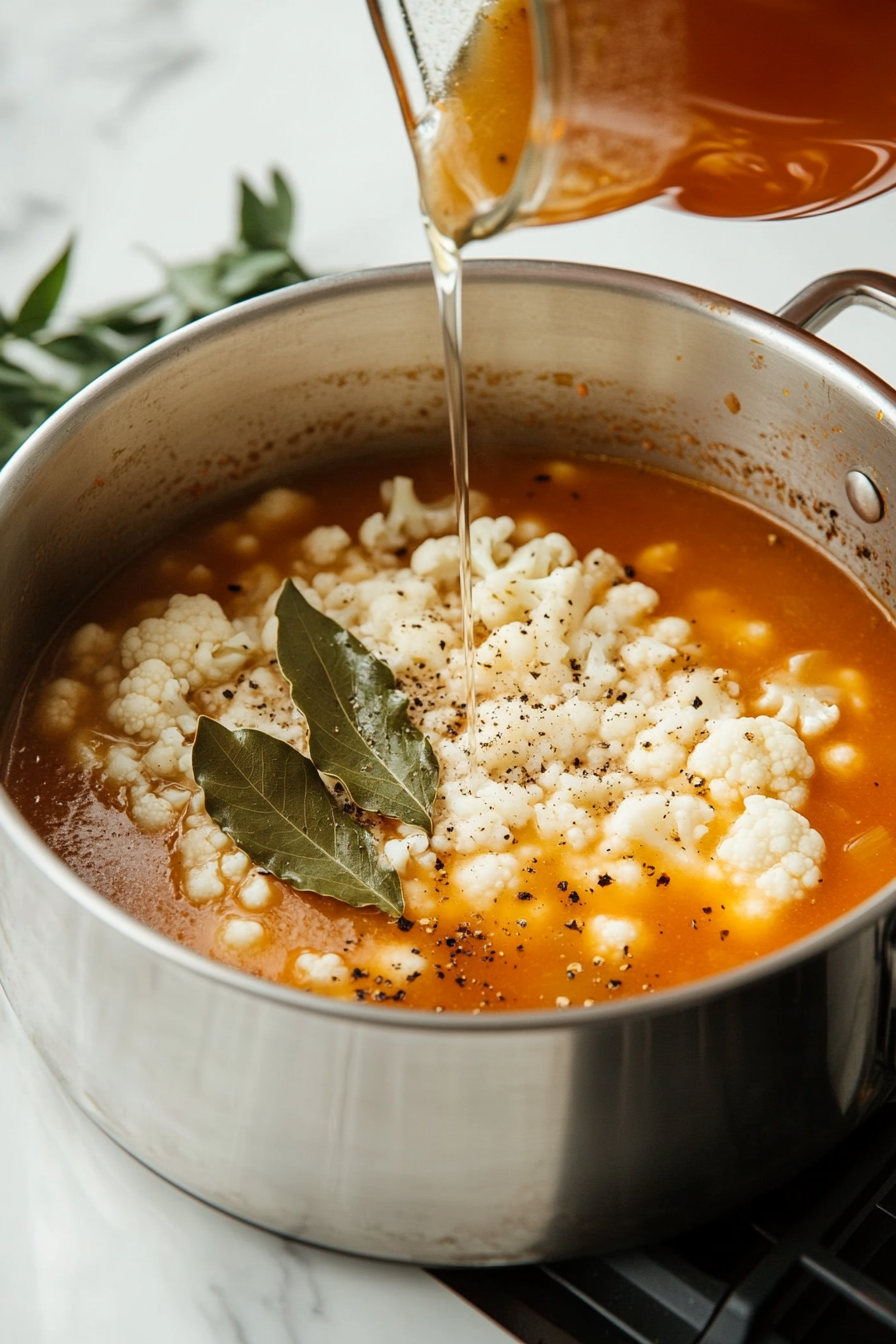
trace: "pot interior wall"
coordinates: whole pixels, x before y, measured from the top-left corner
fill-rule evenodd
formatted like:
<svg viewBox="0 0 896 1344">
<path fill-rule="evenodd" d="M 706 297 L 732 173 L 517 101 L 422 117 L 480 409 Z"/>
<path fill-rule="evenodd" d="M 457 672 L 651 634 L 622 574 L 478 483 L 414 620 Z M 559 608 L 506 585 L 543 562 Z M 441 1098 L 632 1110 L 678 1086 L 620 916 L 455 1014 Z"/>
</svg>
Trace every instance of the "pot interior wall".
<svg viewBox="0 0 896 1344">
<path fill-rule="evenodd" d="M 448 452 L 435 297 L 427 272 L 417 269 L 307 285 L 220 315 L 165 341 L 80 396 L 37 435 L 8 474 L 0 502 L 0 580 L 8 600 L 0 617 L 0 713 L 6 713 L 37 653 L 62 618 L 111 570 L 203 507 L 291 476 L 310 457 L 398 448 Z M 492 445 L 622 455 L 707 481 L 762 507 L 824 545 L 889 606 L 892 599 L 893 527 L 889 514 L 873 528 L 859 522 L 845 497 L 844 475 L 852 465 L 868 469 L 889 497 L 895 405 L 883 386 L 833 357 L 822 344 L 719 299 L 647 278 L 585 268 L 530 264 L 470 265 L 465 292 L 469 397 L 473 454 Z"/>
</svg>

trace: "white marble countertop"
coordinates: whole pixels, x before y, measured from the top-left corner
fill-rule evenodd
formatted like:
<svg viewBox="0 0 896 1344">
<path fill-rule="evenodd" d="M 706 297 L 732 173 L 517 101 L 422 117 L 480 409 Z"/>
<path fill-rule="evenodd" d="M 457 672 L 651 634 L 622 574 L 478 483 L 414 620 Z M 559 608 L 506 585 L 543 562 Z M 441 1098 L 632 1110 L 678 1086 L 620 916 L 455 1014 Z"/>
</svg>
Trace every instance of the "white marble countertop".
<svg viewBox="0 0 896 1344">
<path fill-rule="evenodd" d="M 174 261 L 207 255 L 231 237 L 237 173 L 263 185 L 269 166 L 280 164 L 298 190 L 303 208 L 297 250 L 317 272 L 424 259 L 412 162 L 362 0 L 5 0 L 0 12 L 0 307 L 11 307 L 72 230 L 79 243 L 67 303 L 73 312 L 153 288 L 157 273 L 150 252 Z M 359 1261 L 284 1241 L 214 1212 L 169 1186 L 121 1151 L 66 1101 L 0 1000 L 0 1340 L 7 1344 L 225 1344 L 340 1344 L 344 1341 L 488 1344 L 507 1336 L 418 1269 Z M 509 235 L 473 249 L 476 254 L 550 257 L 639 269 L 706 286 L 773 310 L 825 271 L 857 267 L 896 271 L 896 197 L 895 193 L 851 210 L 815 220 L 759 225 L 703 221 L 649 206 L 587 224 Z M 896 385 L 896 322 L 856 309 L 832 326 L 829 337 Z"/>
</svg>

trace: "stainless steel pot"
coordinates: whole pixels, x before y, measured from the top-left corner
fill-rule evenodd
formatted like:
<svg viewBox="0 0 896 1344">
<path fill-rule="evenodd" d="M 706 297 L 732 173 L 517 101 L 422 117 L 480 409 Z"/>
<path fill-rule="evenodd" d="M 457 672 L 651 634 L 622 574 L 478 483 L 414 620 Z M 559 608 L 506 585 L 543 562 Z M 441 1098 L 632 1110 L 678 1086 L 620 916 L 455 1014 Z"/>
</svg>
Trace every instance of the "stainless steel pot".
<svg viewBox="0 0 896 1344">
<path fill-rule="evenodd" d="M 835 1142 L 875 1105 L 892 1081 L 890 930 L 896 884 L 805 941 L 735 972 L 644 999 L 589 1010 L 476 1017 L 386 1011 L 297 994 L 203 960 L 135 922 L 84 885 L 35 837 L 5 797 L 1 799 L 0 973 L 11 1002 L 34 1043 L 77 1103 L 118 1142 L 168 1178 L 222 1209 L 291 1236 L 377 1256 L 439 1263 L 514 1262 L 616 1246 L 710 1216 L 781 1178 Z M 896 282 L 873 274 L 827 278 L 775 318 L 711 294 L 640 275 L 555 264 L 471 264 L 466 285 L 470 407 L 474 445 L 517 443 L 620 454 L 711 482 L 785 520 L 850 568 L 892 611 L 896 522 L 887 506 L 896 473 L 896 393 L 807 332 L 852 298 L 896 307 Z M 447 451 L 435 298 L 427 271 L 411 268 L 311 283 L 219 314 L 164 340 L 93 384 L 43 427 L 3 473 L 0 497 L 0 713 L 7 716 L 39 651 L 61 620 L 110 570 L 203 506 L 282 478 L 311 457 L 400 445 Z"/>
</svg>

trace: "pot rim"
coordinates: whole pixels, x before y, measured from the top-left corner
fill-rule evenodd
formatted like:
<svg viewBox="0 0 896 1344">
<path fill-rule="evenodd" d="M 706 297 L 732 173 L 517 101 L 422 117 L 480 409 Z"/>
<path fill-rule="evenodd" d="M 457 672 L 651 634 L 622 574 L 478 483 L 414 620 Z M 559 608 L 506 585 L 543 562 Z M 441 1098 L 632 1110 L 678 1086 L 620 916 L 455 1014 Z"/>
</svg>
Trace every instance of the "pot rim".
<svg viewBox="0 0 896 1344">
<path fill-rule="evenodd" d="M 39 871 L 106 926 L 183 970 L 292 1009 L 345 1019 L 370 1028 L 472 1032 L 561 1030 L 571 1024 L 596 1026 L 605 1019 L 652 1016 L 691 1009 L 718 995 L 737 992 L 787 969 L 880 922 L 896 905 L 896 878 L 840 917 L 798 940 L 744 965 L 648 995 L 585 1008 L 509 1010 L 490 1015 L 405 1008 L 384 1012 L 381 1006 L 333 1000 L 233 969 L 183 947 L 129 915 L 79 878 L 29 826 L 4 789 L 0 786 L 0 837 L 17 846 Z M 760 309 L 700 288 L 643 273 L 581 264 L 531 260 L 480 260 L 465 263 L 465 283 L 529 283 L 616 290 L 701 313 L 708 321 L 734 322 L 761 344 L 777 344 L 816 368 L 822 374 L 832 369 L 875 419 L 896 417 L 896 391 L 870 371 L 817 336 Z M 309 281 L 235 305 L 190 324 L 130 356 L 76 394 L 35 431 L 0 472 L 0 514 L 6 505 L 6 497 L 53 455 L 59 440 L 157 367 L 217 338 L 219 332 L 254 324 L 276 310 L 309 307 L 341 291 L 374 292 L 399 284 L 432 287 L 430 267 L 420 263 L 355 272 Z"/>
</svg>

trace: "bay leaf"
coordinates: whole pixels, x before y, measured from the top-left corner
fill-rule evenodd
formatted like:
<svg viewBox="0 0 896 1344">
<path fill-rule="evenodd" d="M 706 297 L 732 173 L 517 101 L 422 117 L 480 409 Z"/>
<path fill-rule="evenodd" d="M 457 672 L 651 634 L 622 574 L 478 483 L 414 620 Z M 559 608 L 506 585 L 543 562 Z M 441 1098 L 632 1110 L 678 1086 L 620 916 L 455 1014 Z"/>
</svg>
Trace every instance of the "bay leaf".
<svg viewBox="0 0 896 1344">
<path fill-rule="evenodd" d="M 400 916 L 405 906 L 396 870 L 382 865 L 373 836 L 331 796 L 311 761 L 288 744 L 256 729 L 231 730 L 204 715 L 199 720 L 192 755 L 194 776 L 205 792 L 206 812 L 258 866 L 277 875 L 296 889 L 329 896 L 355 907 L 372 905 L 391 915 Z"/>
<path fill-rule="evenodd" d="M 407 718 L 408 698 L 396 689 L 392 671 L 347 630 L 311 605 L 292 582 L 286 582 L 277 604 L 279 664 L 289 683 L 294 702 L 305 717 L 309 730 L 311 759 L 319 770 L 339 780 L 359 807 L 432 831 L 431 815 L 439 780 L 439 766 L 430 742 Z"/>
</svg>

